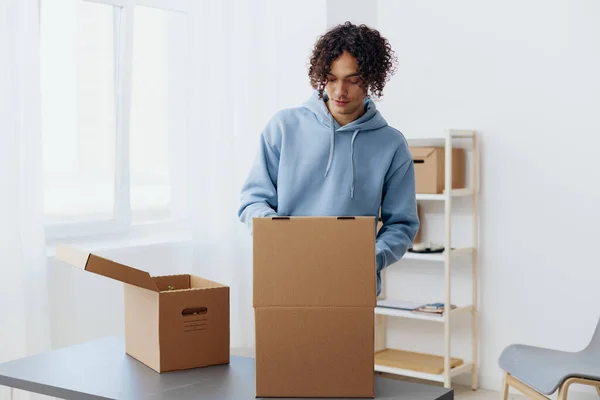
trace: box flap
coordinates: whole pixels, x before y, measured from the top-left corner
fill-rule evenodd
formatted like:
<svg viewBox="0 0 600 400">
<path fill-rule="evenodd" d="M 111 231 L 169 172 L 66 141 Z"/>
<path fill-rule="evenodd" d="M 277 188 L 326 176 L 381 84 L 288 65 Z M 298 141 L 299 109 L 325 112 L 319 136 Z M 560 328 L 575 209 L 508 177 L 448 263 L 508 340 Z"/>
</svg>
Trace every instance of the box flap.
<svg viewBox="0 0 600 400">
<path fill-rule="evenodd" d="M 227 287 L 227 286 L 218 282 L 213 281 L 206 279 L 193 275 L 191 275 L 191 288 L 210 288 Z"/>
<path fill-rule="evenodd" d="M 56 254 L 56 259 L 67 263 L 78 268 L 126 283 L 142 288 L 158 292 L 158 288 L 148 272 L 129 267 L 78 249 L 66 245 L 58 244 Z"/>
<path fill-rule="evenodd" d="M 428 157 L 435 151 L 435 147 L 410 147 L 410 151 L 413 159 L 417 159 L 420 160 L 424 159 Z"/>
<path fill-rule="evenodd" d="M 274 217 L 272 218 L 255 218 L 253 224 L 253 298 L 255 307 L 269 306 L 376 306 L 376 278 L 375 239 L 376 221 L 374 217 Z"/>
</svg>

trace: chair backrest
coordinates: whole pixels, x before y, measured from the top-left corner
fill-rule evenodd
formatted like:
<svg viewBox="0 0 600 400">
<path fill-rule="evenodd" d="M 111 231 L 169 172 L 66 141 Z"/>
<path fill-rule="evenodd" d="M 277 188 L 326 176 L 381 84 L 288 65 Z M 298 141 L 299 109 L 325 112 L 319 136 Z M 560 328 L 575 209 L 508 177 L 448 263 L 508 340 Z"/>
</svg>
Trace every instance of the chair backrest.
<svg viewBox="0 0 600 400">
<path fill-rule="evenodd" d="M 585 349 L 586 352 L 589 352 L 597 355 L 600 356 L 600 320 L 599 318 L 594 332 L 590 342 L 588 345 Z"/>
</svg>

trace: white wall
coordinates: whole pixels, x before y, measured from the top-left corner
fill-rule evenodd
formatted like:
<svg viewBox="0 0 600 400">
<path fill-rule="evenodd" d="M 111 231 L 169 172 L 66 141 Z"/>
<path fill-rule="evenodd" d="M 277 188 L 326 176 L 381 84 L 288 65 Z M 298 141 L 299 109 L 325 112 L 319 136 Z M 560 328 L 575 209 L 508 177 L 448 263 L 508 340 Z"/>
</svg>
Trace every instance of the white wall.
<svg viewBox="0 0 600 400">
<path fill-rule="evenodd" d="M 365 24 L 371 26 L 375 25 L 377 20 L 376 3 L 374 2 L 366 2 L 362 0 L 327 0 L 326 6 L 327 12 L 327 26 L 330 27 L 349 21 L 355 24 Z"/>
<path fill-rule="evenodd" d="M 596 208 L 600 199 L 600 170 L 595 159 L 600 143 L 600 24 L 600 1 L 458 1 L 378 0 L 376 4 L 376 26 L 391 42 L 399 58 L 398 72 L 389 84 L 379 108 L 390 123 L 409 137 L 440 136 L 446 128 L 472 128 L 481 131 L 480 312 L 480 382 L 483 387 L 499 389 L 502 374 L 497 365 L 498 355 L 507 344 L 517 342 L 568 350 L 578 350 L 586 344 L 600 315 L 600 272 L 594 251 L 600 232 L 600 211 Z M 399 299 L 412 290 L 423 298 L 438 299 L 442 272 L 438 265 L 406 260 L 388 270 L 388 295 L 394 286 L 399 288 Z M 442 351 L 443 328 L 427 322 L 393 321 L 390 331 L 390 343 L 403 348 Z M 469 357 L 469 316 L 455 319 L 453 347 L 460 356 Z M 468 289 L 469 263 L 454 270 L 453 294 L 462 298 Z M 341 7 L 334 17 L 340 21 L 349 14 Z M 441 207 L 429 206 L 427 213 L 444 212 Z"/>
</svg>

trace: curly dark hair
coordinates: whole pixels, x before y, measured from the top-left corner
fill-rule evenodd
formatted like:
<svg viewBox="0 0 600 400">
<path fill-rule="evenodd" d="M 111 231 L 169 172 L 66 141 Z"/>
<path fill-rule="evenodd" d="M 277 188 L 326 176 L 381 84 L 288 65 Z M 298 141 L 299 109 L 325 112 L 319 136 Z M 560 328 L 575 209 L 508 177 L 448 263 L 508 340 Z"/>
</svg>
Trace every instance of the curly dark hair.
<svg viewBox="0 0 600 400">
<path fill-rule="evenodd" d="M 361 85 L 369 97 L 380 98 L 383 94 L 384 86 L 395 72 L 397 59 L 387 39 L 382 36 L 378 31 L 363 24 L 357 25 L 346 22 L 333 28 L 318 38 L 314 46 L 310 59 L 309 75 L 311 86 L 319 91 L 321 99 L 327 82 L 327 74 L 330 70 L 331 63 L 341 55 L 345 50 L 357 59 L 360 75 L 362 81 Z"/>
</svg>

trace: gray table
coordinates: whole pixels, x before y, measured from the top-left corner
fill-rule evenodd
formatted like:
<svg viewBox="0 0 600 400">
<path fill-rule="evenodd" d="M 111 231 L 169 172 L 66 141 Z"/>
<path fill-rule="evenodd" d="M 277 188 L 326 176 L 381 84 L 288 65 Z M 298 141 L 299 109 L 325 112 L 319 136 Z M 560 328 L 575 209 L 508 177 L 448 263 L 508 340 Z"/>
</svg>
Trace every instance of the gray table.
<svg viewBox="0 0 600 400">
<path fill-rule="evenodd" d="M 64 348 L 9 362 L 0 365 L 0 385 L 66 399 L 177 399 L 181 400 L 202 399 L 230 399 L 234 400 L 255 399 L 255 364 L 253 358 L 231 356 L 230 365 L 216 366 L 159 374 L 126 354 L 122 337 L 107 337 L 99 340 Z M 390 379 L 376 376 L 376 398 L 394 400 L 451 400 L 455 397 L 451 389 Z"/>
</svg>

